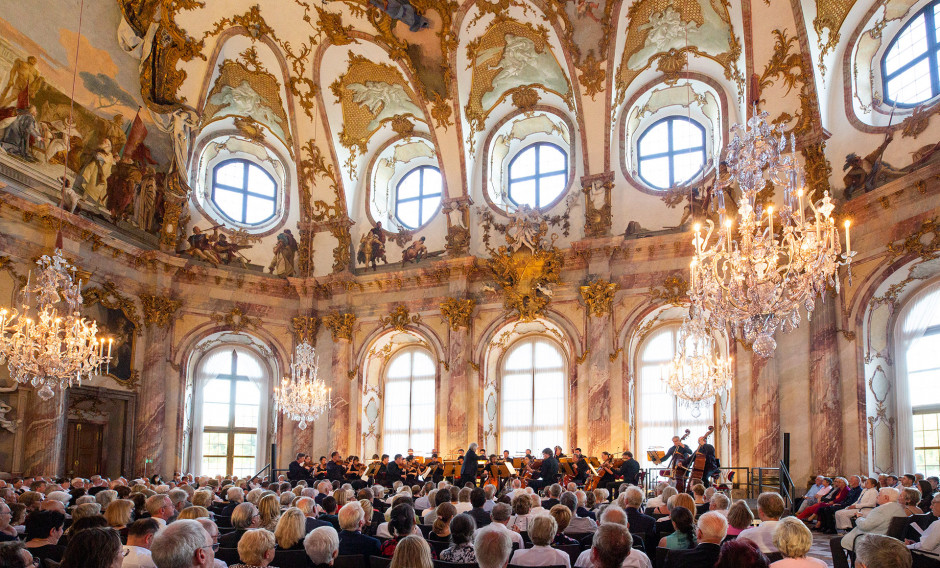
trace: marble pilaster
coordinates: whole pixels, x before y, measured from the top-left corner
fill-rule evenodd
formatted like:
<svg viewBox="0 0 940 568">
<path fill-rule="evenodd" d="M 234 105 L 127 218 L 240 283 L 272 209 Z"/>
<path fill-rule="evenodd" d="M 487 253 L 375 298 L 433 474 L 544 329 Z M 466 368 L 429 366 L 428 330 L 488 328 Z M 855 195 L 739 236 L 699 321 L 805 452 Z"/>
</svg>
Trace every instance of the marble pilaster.
<svg viewBox="0 0 940 568">
<path fill-rule="evenodd" d="M 447 423 L 446 429 L 448 440 L 441 440 L 437 442 L 445 447 L 437 449 L 443 452 L 449 452 L 450 448 L 465 447 L 476 439 L 471 437 L 470 422 L 468 414 L 471 383 L 477 385 L 477 375 L 466 362 L 471 360 L 469 328 L 461 326 L 458 330 L 449 329 L 449 378 L 447 392 L 447 398 L 441 406 L 446 409 Z M 495 453 L 496 448 L 487 444 L 486 449 Z M 487 432 L 484 431 L 482 441 L 488 439 Z M 485 406 L 483 412 L 487 412 Z"/>
<path fill-rule="evenodd" d="M 780 406 L 779 399 L 779 379 L 772 359 L 763 359 L 751 352 L 751 374 L 752 412 L 749 427 L 753 443 L 751 467 L 777 467 L 781 456 Z"/>
<path fill-rule="evenodd" d="M 341 337 L 335 339 L 332 343 L 331 362 L 332 378 L 331 382 L 333 406 L 328 414 L 328 447 L 330 451 L 338 451 L 345 456 L 350 452 L 352 448 L 349 443 L 350 419 L 351 406 L 349 402 L 352 398 L 349 376 L 351 352 L 350 340 Z"/>
<path fill-rule="evenodd" d="M 838 348 L 835 299 L 830 297 L 825 302 L 818 300 L 810 325 L 810 406 L 809 411 L 811 431 L 820 435 L 812 436 L 812 455 L 813 471 L 834 474 L 842 471 L 843 450 L 841 376 Z"/>
<path fill-rule="evenodd" d="M 23 474 L 29 476 L 38 476 L 63 475 L 65 470 L 64 453 L 66 438 L 66 425 L 65 396 L 56 389 L 55 397 L 47 401 L 40 399 L 34 389 L 29 391 L 26 401 L 25 442 L 23 464 Z"/>
<path fill-rule="evenodd" d="M 151 325 L 144 333 L 144 349 L 140 368 L 141 378 L 139 386 L 134 464 L 134 474 L 171 473 L 178 468 L 176 459 L 165 451 L 167 432 L 166 406 L 167 402 L 168 382 L 183 382 L 179 371 L 172 368 L 168 359 L 172 335 L 169 329 Z"/>
<path fill-rule="evenodd" d="M 601 451 L 611 451 L 611 390 L 609 349 L 606 347 L 611 344 L 609 316 L 597 317 L 589 316 L 587 324 L 590 352 L 585 363 L 586 375 L 588 386 L 588 447 L 582 449 L 590 455 L 599 455 Z"/>
</svg>

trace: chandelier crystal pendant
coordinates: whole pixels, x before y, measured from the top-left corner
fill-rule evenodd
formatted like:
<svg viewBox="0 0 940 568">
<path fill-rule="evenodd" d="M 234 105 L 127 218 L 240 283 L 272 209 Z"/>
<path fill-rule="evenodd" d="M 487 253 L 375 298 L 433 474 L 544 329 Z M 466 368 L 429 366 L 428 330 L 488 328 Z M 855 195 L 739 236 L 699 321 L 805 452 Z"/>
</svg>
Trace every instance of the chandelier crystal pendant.
<svg viewBox="0 0 940 568">
<path fill-rule="evenodd" d="M 319 417 L 323 412 L 331 407 L 331 388 L 327 387 L 324 381 L 318 377 L 318 357 L 313 346 L 309 342 L 305 341 L 296 347 L 291 364 L 291 375 L 283 378 L 280 387 L 275 388 L 275 403 L 282 413 L 291 419 L 299 422 L 298 426 L 302 430 Z"/>
<path fill-rule="evenodd" d="M 21 311 L 0 309 L 0 364 L 7 364 L 12 378 L 23 385 L 27 383 L 39 388 L 37 394 L 43 401 L 54 397 L 54 387 L 62 390 L 100 373 L 101 367 L 110 363 L 113 339 L 97 339 L 97 322 L 82 317 L 80 311 L 82 305 L 81 282 L 75 283 L 72 274 L 76 271 L 61 255 L 61 251 L 57 249 L 52 256 L 44 255 L 36 263 L 41 268 L 34 283 L 32 271 L 20 295 L 22 300 Z"/>
<path fill-rule="evenodd" d="M 842 253 L 839 233 L 833 215 L 834 205 L 828 191 L 816 202 L 804 193 L 805 175 L 795 156 L 795 139 L 791 133 L 788 143 L 779 126 L 771 127 L 765 120 L 769 113 L 757 112 L 756 106 L 747 126 L 735 125 L 733 138 L 727 147 L 725 160 L 729 175 L 716 186 L 720 228 L 709 218 L 705 231 L 699 223 L 693 227 L 694 258 L 691 263 L 690 299 L 701 308 L 698 317 L 708 317 L 712 329 L 728 327 L 734 335 L 740 335 L 763 358 L 771 357 L 776 347 L 774 334 L 778 328 L 787 333 L 799 326 L 801 307 L 811 316 L 817 298 L 830 286 L 839 292 L 838 268 L 850 265 L 853 254 L 850 248 L 849 221 L 844 221 L 846 252 Z M 741 193 L 737 225 L 725 215 L 723 189 L 736 182 Z M 783 205 L 780 211 L 758 204 L 758 194 L 768 182 L 783 190 Z"/>
<path fill-rule="evenodd" d="M 731 357 L 722 357 L 715 336 L 705 317 L 701 317 L 699 307 L 694 304 L 690 308 L 690 314 L 680 328 L 676 353 L 672 361 L 666 366 L 663 379 L 667 387 L 679 400 L 680 404 L 690 409 L 693 416 L 697 418 L 701 414 L 701 409 L 714 404 L 716 400 L 731 389 L 733 374 Z M 728 352 L 725 333 L 718 333 L 724 342 L 724 352 Z"/>
</svg>

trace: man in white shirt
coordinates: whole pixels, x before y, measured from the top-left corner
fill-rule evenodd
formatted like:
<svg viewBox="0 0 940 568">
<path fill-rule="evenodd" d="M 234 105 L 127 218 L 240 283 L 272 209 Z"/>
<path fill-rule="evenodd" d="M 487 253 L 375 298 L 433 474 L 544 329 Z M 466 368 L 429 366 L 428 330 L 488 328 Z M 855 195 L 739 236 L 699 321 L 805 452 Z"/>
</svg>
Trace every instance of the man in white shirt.
<svg viewBox="0 0 940 568">
<path fill-rule="evenodd" d="M 854 517 L 862 517 L 877 506 L 878 493 L 877 482 L 874 478 L 867 478 L 864 484 L 864 488 L 856 502 L 842 509 L 835 512 L 835 525 L 836 529 L 847 530 L 851 529 L 851 519 Z"/>
<path fill-rule="evenodd" d="M 511 542 L 517 545 L 519 549 L 525 548 L 523 540 L 520 533 L 509 529 L 508 523 L 512 513 L 510 505 L 503 503 L 497 503 L 491 512 L 491 518 L 492 522 L 490 526 L 496 526 L 496 528 L 504 531 L 509 535 Z"/>
<path fill-rule="evenodd" d="M 611 505 L 606 507 L 600 518 L 600 527 L 607 525 L 619 525 L 629 530 L 627 515 L 625 511 L 616 505 Z M 621 564 L 621 568 L 652 568 L 652 564 L 648 556 L 641 551 L 632 548 L 632 536 L 631 538 L 630 551 Z M 579 556 L 575 563 L 575 568 L 599 568 L 594 561 L 593 551 L 593 545 L 591 549 L 585 550 Z M 595 533 L 595 539 L 593 543 L 596 547 L 599 536 Z"/>
<path fill-rule="evenodd" d="M 824 476 L 820 475 L 815 478 L 815 483 L 807 492 L 804 497 L 800 507 L 797 513 L 802 512 L 803 510 L 817 501 L 816 495 L 823 487 Z"/>
<path fill-rule="evenodd" d="M 155 564 L 152 559 L 150 548 L 154 537 L 160 527 L 157 521 L 153 519 L 141 519 L 128 526 L 127 545 L 124 546 L 125 555 L 123 559 L 122 568 L 155 568 Z"/>
<path fill-rule="evenodd" d="M 648 510 L 663 506 L 666 504 L 661 497 L 663 491 L 669 484 L 664 482 L 657 485 L 655 489 L 655 495 L 653 498 L 649 499 L 646 505 L 646 509 Z"/>
<path fill-rule="evenodd" d="M 167 522 L 176 514 L 176 510 L 167 494 L 158 494 L 150 497 L 146 500 L 145 505 L 146 510 L 150 513 L 151 517 L 159 523 L 161 528 L 166 526 Z"/>
<path fill-rule="evenodd" d="M 596 531 L 598 527 L 597 523 L 589 517 L 581 517 L 577 516 L 577 497 L 574 493 L 565 491 L 561 496 L 559 500 L 561 504 L 567 507 L 571 512 L 571 520 L 564 532 L 568 534 L 575 534 L 592 533 Z"/>
<path fill-rule="evenodd" d="M 927 552 L 933 554 L 940 554 L 940 520 L 935 520 L 924 530 L 919 542 L 912 543 L 908 541 L 908 547 L 912 550 Z M 940 494 L 936 494 L 931 501 L 931 511 L 935 517 L 940 517 Z"/>
<path fill-rule="evenodd" d="M 758 515 L 761 521 L 759 526 L 746 529 L 739 534 L 738 540 L 748 540 L 756 544 L 764 554 L 776 553 L 778 550 L 773 541 L 773 533 L 784 510 L 785 506 L 783 499 L 778 493 L 770 492 L 761 493 L 758 499 Z"/>
<path fill-rule="evenodd" d="M 494 485 L 486 484 L 483 489 L 485 493 L 486 499 L 483 506 L 483 510 L 489 513 L 491 513 L 496 503 L 495 497 L 497 490 Z"/>
<path fill-rule="evenodd" d="M 886 487 L 879 490 L 878 501 L 878 506 L 865 517 L 858 520 L 855 528 L 843 537 L 841 542 L 843 549 L 852 550 L 856 539 L 863 534 L 877 534 L 886 535 L 891 521 L 895 517 L 904 517 L 908 516 L 904 506 L 900 505 L 898 501 L 900 494 L 896 488 Z"/>
<path fill-rule="evenodd" d="M 489 525 L 476 531 L 473 541 L 473 546 L 479 568 L 505 568 L 512 553 L 512 542 L 506 533 L 511 532 L 504 528 L 500 530 L 500 522 L 494 522 Z"/>
</svg>

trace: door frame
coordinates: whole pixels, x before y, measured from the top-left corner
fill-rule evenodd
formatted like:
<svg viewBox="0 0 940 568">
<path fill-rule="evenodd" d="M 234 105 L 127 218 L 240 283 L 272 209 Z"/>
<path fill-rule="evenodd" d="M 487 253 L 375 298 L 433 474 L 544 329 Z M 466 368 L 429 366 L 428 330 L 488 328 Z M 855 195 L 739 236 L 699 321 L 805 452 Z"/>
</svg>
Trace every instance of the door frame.
<svg viewBox="0 0 940 568">
<path fill-rule="evenodd" d="M 79 386 L 74 386 L 64 390 L 67 397 L 65 407 L 67 413 L 73 395 L 82 395 L 105 399 L 122 400 L 126 402 L 125 407 L 123 441 L 120 450 L 121 475 L 129 478 L 133 476 L 133 448 L 135 443 L 136 417 L 136 405 L 137 393 L 133 391 L 125 391 L 101 387 Z M 67 443 L 63 445 L 64 458 L 62 462 L 66 470 L 68 465 L 66 461 L 68 457 L 66 447 Z M 103 434 L 108 430 L 106 425 Z M 66 424 L 66 436 L 68 430 Z M 104 452 L 101 457 L 104 459 Z"/>
</svg>

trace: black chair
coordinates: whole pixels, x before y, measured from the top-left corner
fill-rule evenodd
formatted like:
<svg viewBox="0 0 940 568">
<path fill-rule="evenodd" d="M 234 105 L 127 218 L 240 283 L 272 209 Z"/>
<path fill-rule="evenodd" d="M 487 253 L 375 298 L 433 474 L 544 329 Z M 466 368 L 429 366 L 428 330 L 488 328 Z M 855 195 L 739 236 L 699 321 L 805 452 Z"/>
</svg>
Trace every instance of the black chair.
<svg viewBox="0 0 940 568">
<path fill-rule="evenodd" d="M 231 516 L 215 515 L 215 521 L 219 529 L 228 528 L 233 528 L 231 521 Z"/>
<path fill-rule="evenodd" d="M 834 568 L 849 568 L 849 562 L 846 553 L 841 544 L 842 537 L 834 537 L 830 539 L 830 549 Z"/>
<path fill-rule="evenodd" d="M 391 558 L 388 558 L 376 556 L 369 556 L 369 568 L 388 568 L 391 562 Z"/>
<path fill-rule="evenodd" d="M 579 544 L 573 545 L 554 545 L 551 547 L 563 552 L 569 555 L 570 559 L 570 564 L 574 566 L 581 552 L 581 548 Z"/>
<path fill-rule="evenodd" d="M 645 552 L 646 551 L 645 540 L 644 542 L 645 535 L 640 534 L 636 533 L 631 533 L 632 538 L 633 540 L 633 544 L 632 548 Z"/>
<path fill-rule="evenodd" d="M 433 560 L 434 568 L 479 568 L 479 565 L 476 563 L 456 563 L 448 562 L 440 560 Z"/>
<path fill-rule="evenodd" d="M 421 524 L 422 525 L 418 525 L 418 527 L 421 531 L 423 536 L 423 538 L 428 539 L 429 536 L 431 532 L 432 527 L 431 525 L 427 525 Z"/>
<path fill-rule="evenodd" d="M 893 538 L 903 541 L 904 535 L 908 527 L 913 520 L 909 515 L 905 517 L 895 517 L 891 519 L 886 535 Z"/>
<path fill-rule="evenodd" d="M 673 533 L 675 529 L 671 521 L 663 522 L 657 521 L 655 527 L 656 529 L 657 539 L 660 539 Z"/>
<path fill-rule="evenodd" d="M 915 525 L 923 531 L 933 522 L 934 518 L 931 513 L 927 513 L 923 514 L 910 515 L 911 522 L 905 530 L 904 538 L 901 540 L 911 540 L 918 543 L 921 537 L 921 533 L 914 529 Z"/>
<path fill-rule="evenodd" d="M 940 556 L 931 553 L 918 550 L 912 550 L 913 568 L 940 568 Z"/>
<path fill-rule="evenodd" d="M 229 565 L 236 564 L 240 563 L 240 558 L 236 549 L 219 548 L 215 553 L 215 558 L 219 559 Z"/>
<path fill-rule="evenodd" d="M 220 527 L 218 528 L 220 536 L 226 534 L 233 532 L 236 530 L 234 527 L 226 527 L 224 528 Z"/>
<path fill-rule="evenodd" d="M 434 553 L 438 556 L 445 550 L 449 548 L 453 544 L 448 541 L 428 540 L 427 542 Z"/>
<path fill-rule="evenodd" d="M 355 554 L 357 555 L 345 555 L 339 556 L 334 559 L 333 566 L 335 568 L 369 568 L 364 557 L 361 555 Z"/>
<path fill-rule="evenodd" d="M 565 566 L 561 565 L 552 565 L 548 566 L 540 567 L 541 568 L 565 568 Z M 528 568 L 523 566 L 517 565 L 509 564 L 506 568 Z"/>
<path fill-rule="evenodd" d="M 705 504 L 700 504 L 696 505 L 696 518 L 708 512 L 709 510 L 710 505 L 707 503 L 703 503 Z"/>
<path fill-rule="evenodd" d="M 520 531 L 520 535 L 522 539 L 527 545 L 531 543 L 531 539 L 530 539 L 527 531 Z"/>
<path fill-rule="evenodd" d="M 565 533 L 565 535 L 577 541 L 581 544 L 583 551 L 583 542 L 586 537 L 590 543 L 593 538 L 593 533 Z"/>
<path fill-rule="evenodd" d="M 779 552 L 773 552 L 771 553 L 767 553 L 766 555 L 769 561 L 769 563 L 772 563 L 783 559 L 783 554 Z"/>
<path fill-rule="evenodd" d="M 578 540 L 582 549 L 582 550 L 586 550 L 592 547 L 593 543 L 593 534 L 590 534 Z"/>
<path fill-rule="evenodd" d="M 669 549 L 664 547 L 657 547 L 656 552 L 654 568 L 664 568 L 668 557 Z"/>
<path fill-rule="evenodd" d="M 276 550 L 274 558 L 271 564 L 280 568 L 306 568 L 311 565 L 309 558 L 304 550 Z"/>
</svg>

